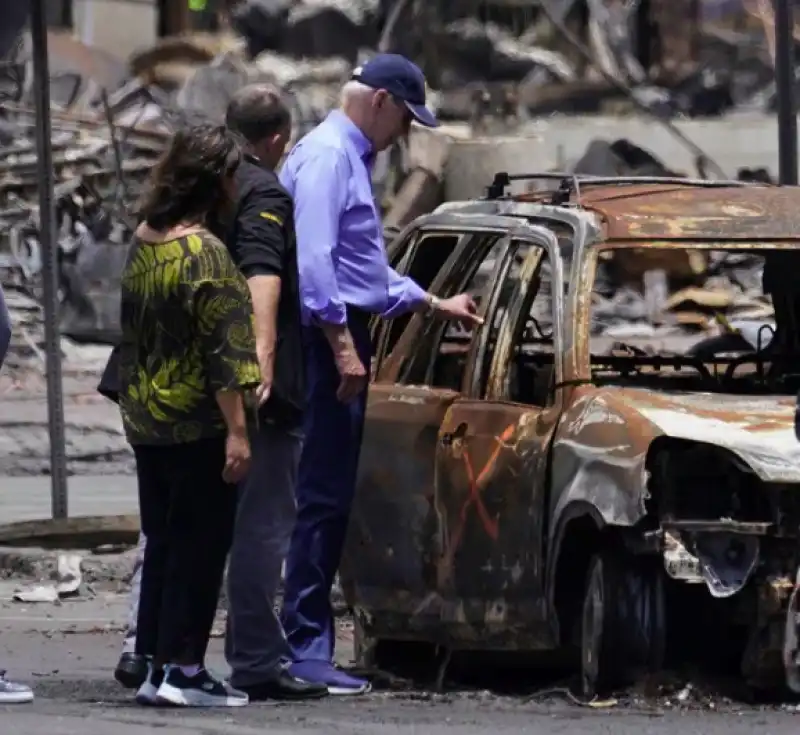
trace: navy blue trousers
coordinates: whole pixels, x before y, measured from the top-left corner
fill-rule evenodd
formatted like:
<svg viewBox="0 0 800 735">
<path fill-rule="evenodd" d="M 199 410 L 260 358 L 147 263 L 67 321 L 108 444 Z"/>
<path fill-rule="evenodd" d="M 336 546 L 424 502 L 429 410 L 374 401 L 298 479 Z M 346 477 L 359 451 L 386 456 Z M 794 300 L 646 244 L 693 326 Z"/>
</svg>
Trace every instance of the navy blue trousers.
<svg viewBox="0 0 800 735">
<path fill-rule="evenodd" d="M 341 403 L 336 397 L 340 379 L 329 344 L 320 328 L 304 327 L 304 344 L 306 352 L 308 404 L 304 424 L 304 441 L 300 462 L 296 492 L 297 518 L 287 558 L 282 622 L 295 660 L 317 660 L 332 661 L 335 639 L 330 593 L 341 556 L 355 488 L 366 406 L 367 389 L 350 404 Z M 371 359 L 371 343 L 367 319 L 363 313 L 350 317 L 348 325 L 360 358 L 368 371 Z"/>
</svg>

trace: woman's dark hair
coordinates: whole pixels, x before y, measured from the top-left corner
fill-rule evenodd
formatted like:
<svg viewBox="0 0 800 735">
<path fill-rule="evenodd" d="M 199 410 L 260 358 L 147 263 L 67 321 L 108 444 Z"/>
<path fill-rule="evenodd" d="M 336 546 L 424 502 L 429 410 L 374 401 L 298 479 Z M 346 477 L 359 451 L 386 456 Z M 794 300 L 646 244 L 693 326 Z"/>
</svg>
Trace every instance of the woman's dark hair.
<svg viewBox="0 0 800 735">
<path fill-rule="evenodd" d="M 148 189 L 142 198 L 139 208 L 139 216 L 154 230 L 165 230 L 184 222 L 205 222 L 209 214 L 216 213 L 225 202 L 224 178 L 233 174 L 241 160 L 241 150 L 235 136 L 223 126 L 200 124 L 179 131 L 174 134 L 169 147 L 156 165 L 152 173 Z"/>
</svg>

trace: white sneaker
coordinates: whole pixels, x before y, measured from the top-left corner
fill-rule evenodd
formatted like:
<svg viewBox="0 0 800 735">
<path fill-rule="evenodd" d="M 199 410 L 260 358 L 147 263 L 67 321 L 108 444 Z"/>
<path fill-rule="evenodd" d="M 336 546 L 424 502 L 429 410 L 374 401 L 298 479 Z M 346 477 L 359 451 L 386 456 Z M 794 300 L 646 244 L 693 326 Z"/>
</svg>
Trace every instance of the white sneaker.
<svg viewBox="0 0 800 735">
<path fill-rule="evenodd" d="M 157 696 L 158 690 L 164 679 L 164 669 L 155 669 L 152 663 L 148 663 L 148 676 L 136 692 L 135 700 L 138 704 L 146 706 L 152 706 L 157 704 Z"/>
<path fill-rule="evenodd" d="M 29 703 L 34 700 L 34 695 L 32 689 L 27 686 L 9 681 L 5 677 L 5 671 L 0 671 L 0 705 L 20 704 Z"/>
<path fill-rule="evenodd" d="M 249 702 L 248 695 L 233 688 L 226 682 L 216 679 L 206 669 L 201 669 L 199 673 L 191 677 L 187 676 L 176 666 L 171 666 L 166 669 L 163 681 L 157 691 L 156 703 L 184 707 L 239 707 L 246 706 Z"/>
</svg>

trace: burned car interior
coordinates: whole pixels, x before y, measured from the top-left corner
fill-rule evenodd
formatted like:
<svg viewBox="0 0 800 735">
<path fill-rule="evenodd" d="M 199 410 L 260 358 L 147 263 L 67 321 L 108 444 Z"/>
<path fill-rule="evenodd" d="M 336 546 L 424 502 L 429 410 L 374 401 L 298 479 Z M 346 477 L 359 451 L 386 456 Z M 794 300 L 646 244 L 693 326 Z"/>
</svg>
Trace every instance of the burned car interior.
<svg viewBox="0 0 800 735">
<path fill-rule="evenodd" d="M 772 296 L 763 293 L 764 267 L 769 258 L 785 255 L 785 251 L 765 249 L 750 252 L 745 243 L 740 248 L 712 249 L 696 247 L 670 248 L 670 254 L 705 268 L 706 263 L 712 272 L 727 273 L 713 289 L 697 294 L 692 274 L 681 274 L 669 279 L 662 271 L 664 299 L 655 309 L 641 315 L 640 329 L 629 325 L 624 336 L 614 338 L 602 333 L 602 314 L 598 319 L 593 312 L 591 347 L 592 382 L 598 385 L 613 385 L 747 395 L 796 395 L 800 389 L 800 365 L 796 346 L 798 338 L 796 304 L 790 300 L 788 309 L 773 310 Z M 598 252 L 598 270 L 613 266 L 614 255 L 625 251 L 610 249 Z M 739 303 L 731 304 L 730 292 L 739 297 Z M 629 252 L 635 259 L 638 250 L 632 248 Z"/>
<path fill-rule="evenodd" d="M 362 664 L 393 641 L 415 641 L 455 650 L 531 653 L 548 651 L 576 665 L 583 693 L 592 695 L 629 681 L 633 671 L 658 669 L 708 650 L 710 660 L 726 662 L 753 688 L 800 687 L 800 443 L 795 433 L 796 396 L 800 390 L 800 300 L 795 297 L 800 261 L 800 195 L 794 190 L 757 183 L 651 178 L 604 178 L 538 173 L 518 178 L 547 181 L 546 187 L 508 194 L 509 175 L 498 174 L 482 200 L 448 203 L 411 224 L 389 247 L 392 266 L 442 298 L 467 291 L 477 302 L 485 323 L 472 332 L 422 313 L 373 324 L 375 355 L 355 501 L 342 567 L 342 583 L 356 619 L 356 642 Z"/>
</svg>

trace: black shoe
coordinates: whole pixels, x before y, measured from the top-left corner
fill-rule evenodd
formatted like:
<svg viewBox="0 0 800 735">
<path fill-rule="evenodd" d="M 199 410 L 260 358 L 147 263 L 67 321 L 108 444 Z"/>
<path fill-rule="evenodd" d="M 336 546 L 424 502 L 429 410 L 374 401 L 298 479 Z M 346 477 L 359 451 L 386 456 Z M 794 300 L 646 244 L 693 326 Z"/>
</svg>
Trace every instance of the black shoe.
<svg viewBox="0 0 800 735">
<path fill-rule="evenodd" d="M 282 670 L 275 679 L 251 685 L 236 687 L 249 695 L 250 701 L 260 701 L 275 700 L 294 701 L 318 699 L 328 696 L 329 692 L 327 687 L 323 684 L 304 682 L 294 677 L 287 670 Z"/>
<path fill-rule="evenodd" d="M 123 653 L 120 658 L 114 673 L 114 677 L 119 684 L 128 689 L 138 689 L 146 681 L 148 674 L 148 666 L 147 659 L 143 656 L 132 653 Z"/>
</svg>

